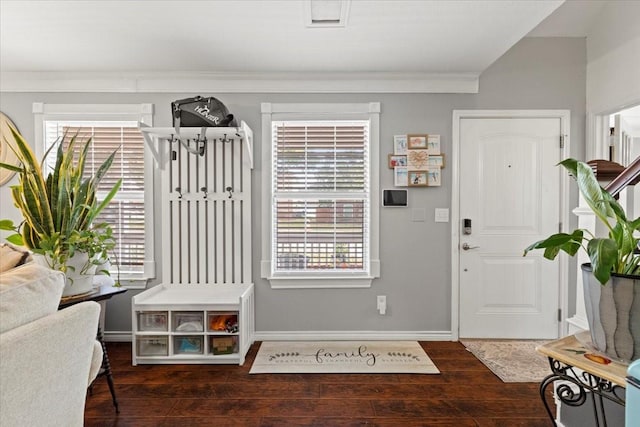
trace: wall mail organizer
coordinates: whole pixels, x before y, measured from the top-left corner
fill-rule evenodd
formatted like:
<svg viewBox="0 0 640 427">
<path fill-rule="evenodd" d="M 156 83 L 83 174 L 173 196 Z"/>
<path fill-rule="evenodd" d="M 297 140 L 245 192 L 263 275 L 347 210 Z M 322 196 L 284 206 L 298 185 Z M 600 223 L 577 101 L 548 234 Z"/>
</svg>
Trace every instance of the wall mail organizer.
<svg viewBox="0 0 640 427">
<path fill-rule="evenodd" d="M 441 170 L 445 165 L 444 155 L 440 149 L 440 135 L 434 134 L 410 134 L 406 135 L 394 135 L 394 152 L 388 156 L 388 165 L 394 172 L 394 185 L 397 187 L 428 187 L 441 186 L 442 178 Z"/>
</svg>

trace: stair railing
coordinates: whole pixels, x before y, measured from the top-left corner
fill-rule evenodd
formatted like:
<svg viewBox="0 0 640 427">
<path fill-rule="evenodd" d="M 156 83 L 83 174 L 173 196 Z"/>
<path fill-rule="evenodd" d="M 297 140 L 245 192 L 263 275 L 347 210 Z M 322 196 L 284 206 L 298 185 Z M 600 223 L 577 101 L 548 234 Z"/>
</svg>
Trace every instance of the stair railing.
<svg viewBox="0 0 640 427">
<path fill-rule="evenodd" d="M 640 182 L 640 155 L 626 168 L 611 181 L 605 188 L 612 196 L 616 197 L 623 189 L 629 185 L 634 185 Z"/>
</svg>

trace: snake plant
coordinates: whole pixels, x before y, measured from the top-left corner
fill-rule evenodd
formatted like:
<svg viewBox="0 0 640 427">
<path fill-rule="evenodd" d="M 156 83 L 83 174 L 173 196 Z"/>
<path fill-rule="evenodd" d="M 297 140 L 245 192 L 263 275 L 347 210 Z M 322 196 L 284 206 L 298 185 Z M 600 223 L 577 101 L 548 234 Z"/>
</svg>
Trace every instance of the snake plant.
<svg viewBox="0 0 640 427">
<path fill-rule="evenodd" d="M 93 174 L 86 176 L 85 171 L 86 158 L 91 142 L 90 137 L 80 149 L 76 162 L 74 146 L 78 143 L 77 136 L 71 137 L 67 147 L 63 147 L 62 141 L 53 145 L 44 155 L 42 164 L 39 164 L 28 143 L 15 129 L 10 128 L 17 146 L 9 145 L 16 155 L 21 164 L 16 166 L 0 162 L 0 167 L 17 172 L 19 179 L 18 184 L 10 187 L 14 203 L 21 213 L 24 220 L 16 226 L 12 220 L 0 220 L 0 229 L 17 232 L 7 237 L 9 242 L 30 248 L 34 253 L 43 255 L 51 267 L 66 271 L 67 261 L 77 251 L 88 252 L 93 263 L 100 259 L 108 259 L 107 253 L 115 246 L 111 227 L 106 223 L 94 223 L 98 215 L 109 203 L 120 188 L 121 180 L 117 181 L 102 202 L 97 201 L 96 192 L 101 181 L 111 166 L 116 153 L 112 153 Z M 47 176 L 43 173 L 44 161 L 57 144 L 55 165 Z"/>
<path fill-rule="evenodd" d="M 559 252 L 563 251 L 573 256 L 582 248 L 589 256 L 594 275 L 601 284 L 606 284 L 612 273 L 631 275 L 640 275 L 640 259 L 637 253 L 639 238 L 634 235 L 640 228 L 640 217 L 632 220 L 627 218 L 623 209 L 610 193 L 600 186 L 591 167 L 585 163 L 570 158 L 558 163 L 568 170 L 571 175 L 577 182 L 579 190 L 587 204 L 608 231 L 608 237 L 596 237 L 589 230 L 577 229 L 570 233 L 558 233 L 534 243 L 525 249 L 524 255 L 535 249 L 544 249 L 544 257 L 551 260 L 555 259 Z"/>
</svg>

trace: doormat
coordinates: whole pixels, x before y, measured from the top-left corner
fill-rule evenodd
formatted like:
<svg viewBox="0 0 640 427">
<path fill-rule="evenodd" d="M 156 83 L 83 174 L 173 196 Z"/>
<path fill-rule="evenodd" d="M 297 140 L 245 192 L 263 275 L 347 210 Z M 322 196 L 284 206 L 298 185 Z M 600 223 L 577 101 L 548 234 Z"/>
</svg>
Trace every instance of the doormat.
<svg viewBox="0 0 640 427">
<path fill-rule="evenodd" d="M 504 382 L 539 382 L 551 373 L 547 357 L 536 352 L 535 348 L 547 342 L 546 340 L 509 340 L 465 339 L 460 341 L 468 350 Z"/>
<path fill-rule="evenodd" d="M 272 373 L 365 373 L 373 374 L 390 373 L 423 374 L 436 374 L 440 372 L 417 341 L 324 341 L 306 342 L 302 341 L 288 342 L 280 342 L 275 341 L 262 343 L 249 374 Z"/>
</svg>

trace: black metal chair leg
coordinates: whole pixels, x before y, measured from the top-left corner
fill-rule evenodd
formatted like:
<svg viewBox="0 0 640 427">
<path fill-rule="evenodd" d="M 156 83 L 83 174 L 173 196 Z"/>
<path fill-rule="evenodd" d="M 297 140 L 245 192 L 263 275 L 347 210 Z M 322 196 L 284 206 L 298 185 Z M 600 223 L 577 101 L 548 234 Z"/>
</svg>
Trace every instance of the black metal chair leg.
<svg viewBox="0 0 640 427">
<path fill-rule="evenodd" d="M 98 339 L 103 349 L 102 374 L 106 375 L 109 388 L 112 397 L 112 401 L 117 413 L 119 413 L 119 408 L 116 396 L 112 373 L 110 364 L 106 348 L 103 337 L 103 333 L 100 327 L 98 329 Z"/>
</svg>

